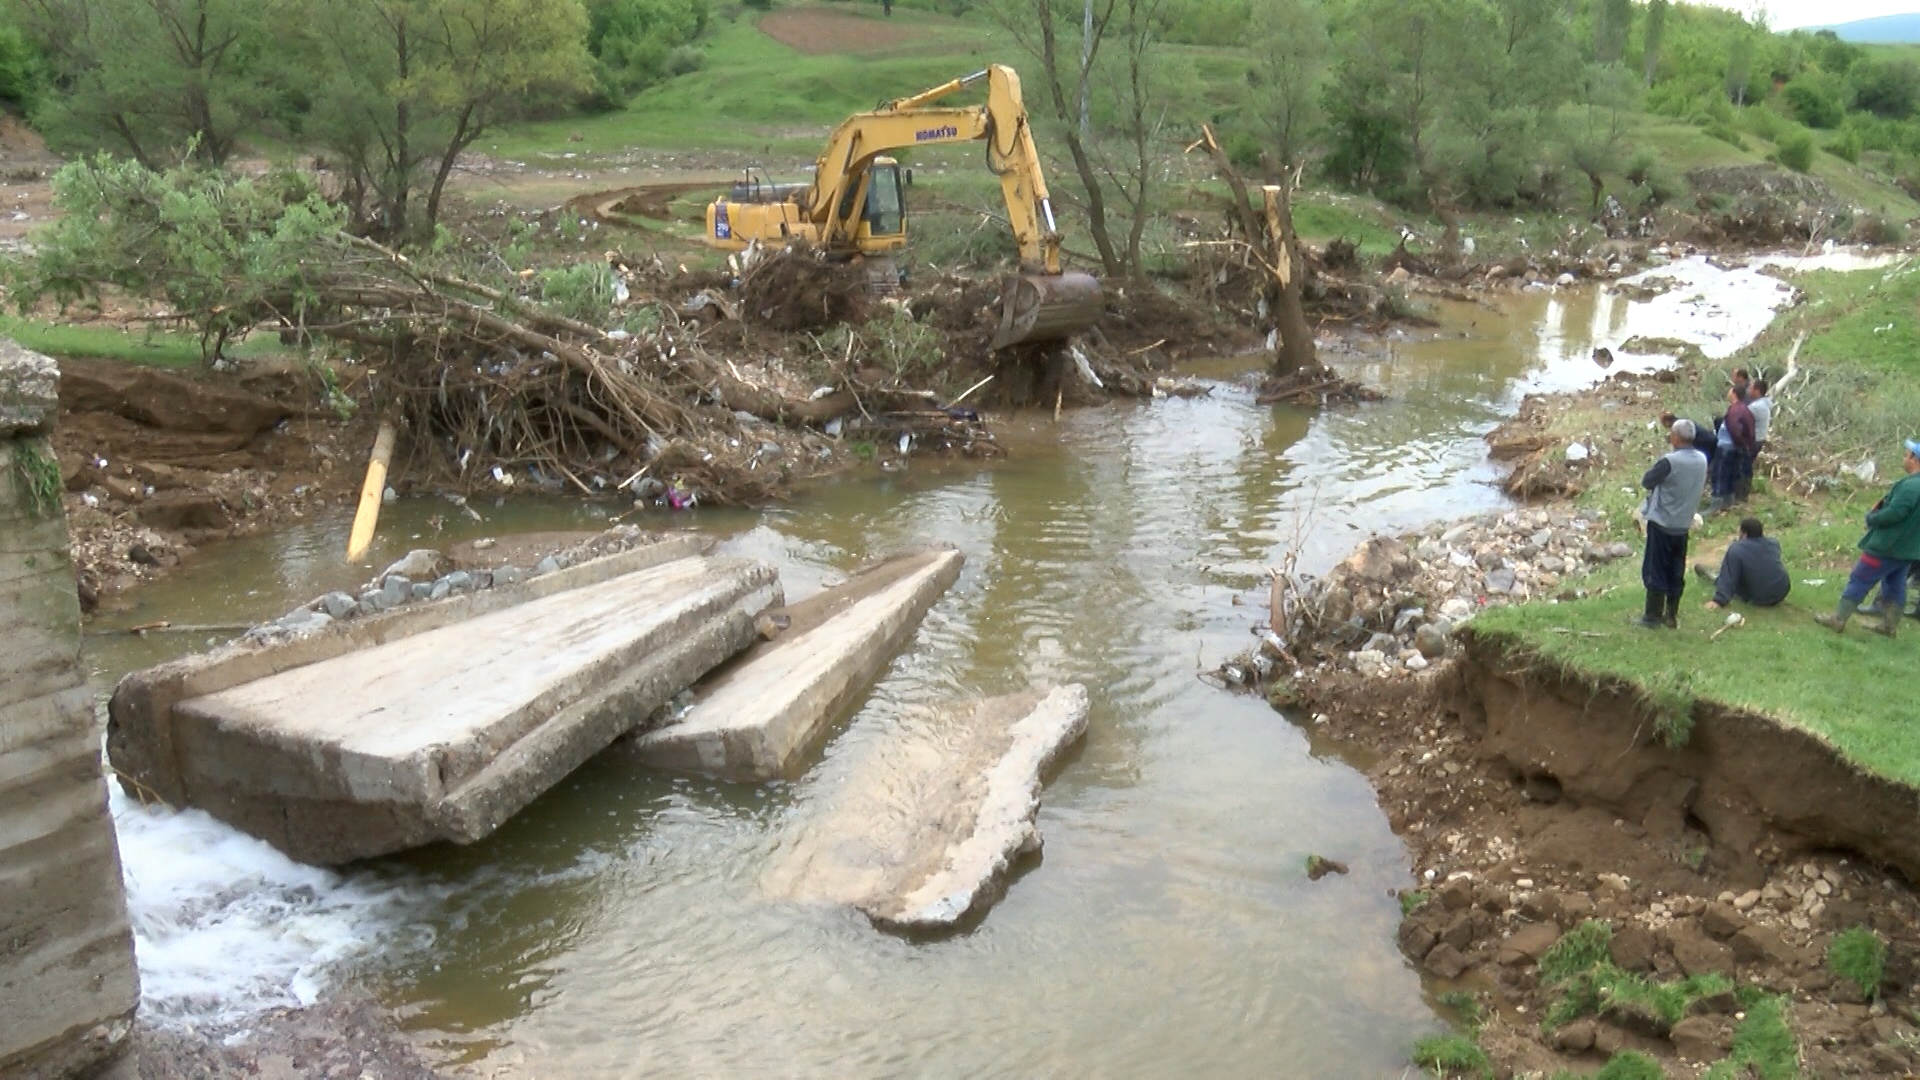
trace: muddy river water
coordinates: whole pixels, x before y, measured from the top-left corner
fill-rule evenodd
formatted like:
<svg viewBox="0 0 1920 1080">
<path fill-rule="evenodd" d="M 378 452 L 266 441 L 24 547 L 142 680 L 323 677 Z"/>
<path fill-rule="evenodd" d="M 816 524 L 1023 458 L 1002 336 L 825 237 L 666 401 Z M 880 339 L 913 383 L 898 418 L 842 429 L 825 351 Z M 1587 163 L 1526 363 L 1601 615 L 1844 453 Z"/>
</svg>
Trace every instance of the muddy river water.
<svg viewBox="0 0 1920 1080">
<path fill-rule="evenodd" d="M 1439 335 L 1398 341 L 1354 373 L 1389 393 L 1385 403 L 1319 414 L 1262 406 L 1225 381 L 1209 395 L 1005 422 L 1005 462 L 916 464 L 905 474 L 825 484 L 793 506 L 759 512 L 700 511 L 641 522 L 715 533 L 729 550 L 775 561 L 797 599 L 874 552 L 937 540 L 960 546 L 969 561 L 959 583 L 800 780 L 762 788 L 656 774 L 617 760 L 595 760 L 482 844 L 400 856 L 340 873 L 304 868 L 199 814 L 150 810 L 114 795 L 149 1011 L 166 1022 L 241 1021 L 263 1007 L 310 1000 L 346 980 L 372 989 L 440 1062 L 473 1074 L 579 1078 L 627 1076 L 1402 1076 L 1411 1042 L 1440 1026 L 1393 940 L 1407 863 L 1363 776 L 1259 700 L 1219 692 L 1197 676 L 1250 644 L 1268 566 L 1297 544 L 1304 570 L 1322 571 L 1370 532 L 1399 530 L 1503 505 L 1479 437 L 1532 391 L 1573 389 L 1605 376 L 1588 354 L 1636 335 L 1691 339 L 1719 357 L 1752 338 L 1786 294 L 1774 279 L 1689 260 L 1653 271 L 1683 284 L 1648 302 L 1587 288 L 1524 293 L 1493 306 L 1448 305 Z M 1039 820 L 1046 847 L 979 925 L 955 937 L 921 942 L 876 932 L 858 915 L 770 898 L 761 885 L 770 858 L 875 742 L 936 739 L 917 707 L 1034 682 L 1084 681 L 1094 702 L 1089 734 L 1049 786 Z M 159 618 L 205 623 L 262 620 L 370 572 L 341 564 L 345 514 L 210 550 L 95 629 Z M 375 565 L 425 541 L 429 516 L 446 515 L 446 539 L 603 524 L 607 509 L 523 501 L 482 507 L 482 524 L 424 498 L 388 508 Z M 122 672 L 205 644 L 176 637 L 93 636 L 90 656 L 103 688 Z M 1310 852 L 1347 862 L 1352 873 L 1309 882 L 1303 865 Z M 1223 379 L 1253 362 L 1221 362 L 1200 373 Z M 1614 370 L 1664 362 L 1621 355 Z"/>
</svg>

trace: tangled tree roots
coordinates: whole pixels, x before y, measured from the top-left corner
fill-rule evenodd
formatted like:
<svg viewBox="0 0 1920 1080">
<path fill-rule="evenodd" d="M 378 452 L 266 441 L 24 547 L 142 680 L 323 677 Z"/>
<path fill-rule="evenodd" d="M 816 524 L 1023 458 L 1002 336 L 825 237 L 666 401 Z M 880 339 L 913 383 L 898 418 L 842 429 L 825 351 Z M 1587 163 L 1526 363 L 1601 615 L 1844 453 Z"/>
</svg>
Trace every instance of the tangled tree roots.
<svg viewBox="0 0 1920 1080">
<path fill-rule="evenodd" d="M 742 280 L 740 294 L 743 317 L 783 331 L 818 330 L 835 324 L 864 322 L 868 309 L 869 276 L 859 263 L 833 262 L 812 246 L 795 244 L 781 250 L 756 254 Z"/>
</svg>

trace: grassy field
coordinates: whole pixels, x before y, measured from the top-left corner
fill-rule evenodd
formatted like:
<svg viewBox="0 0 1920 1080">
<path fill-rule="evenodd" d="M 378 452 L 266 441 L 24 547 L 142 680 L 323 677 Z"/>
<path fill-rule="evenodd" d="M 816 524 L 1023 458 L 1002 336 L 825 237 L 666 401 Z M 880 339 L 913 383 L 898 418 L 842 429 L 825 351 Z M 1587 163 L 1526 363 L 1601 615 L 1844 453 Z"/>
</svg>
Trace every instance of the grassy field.
<svg viewBox="0 0 1920 1080">
<path fill-rule="evenodd" d="M 630 168 L 631 183 L 645 183 L 657 168 L 718 180 L 752 160 L 778 179 L 801 179 L 831 126 L 853 113 L 999 62 L 1030 72 L 1032 62 L 1009 34 L 978 15 L 960 18 L 899 6 L 888 20 L 871 4 L 785 4 L 769 15 L 734 8 L 701 40 L 705 65 L 637 95 L 625 108 L 595 115 L 516 125 L 482 142 L 480 150 L 547 169 L 600 169 L 648 159 L 645 168 Z M 1248 57 L 1239 50 L 1165 46 L 1167 99 L 1175 104 L 1163 141 L 1165 209 L 1214 219 L 1225 189 L 1211 182 L 1206 163 L 1181 154 L 1202 117 L 1219 117 L 1245 107 Z M 971 146 L 916 150 L 901 157 L 918 172 L 912 200 L 920 227 L 915 251 L 927 262 L 943 265 L 994 256 L 998 248 L 975 228 L 998 204 L 996 187 Z M 1317 243 L 1343 235 L 1374 256 L 1391 250 L 1402 222 L 1429 233 L 1434 222 L 1371 199 L 1307 190 L 1297 218 L 1303 236 Z M 1678 178 L 1696 167 L 1761 163 L 1776 147 L 1757 136 L 1743 135 L 1744 149 L 1715 138 L 1693 124 L 1638 113 L 1630 118 L 1625 146 L 1655 150 L 1663 168 Z M 1920 215 L 1920 206 L 1873 170 L 1821 153 L 1813 170 L 1843 197 L 1867 210 L 1903 220 Z M 1566 218 L 1533 212 L 1468 215 L 1467 229 L 1490 255 L 1565 233 Z M 1052 137 L 1043 94 L 1032 84 L 1027 89 L 1043 152 L 1063 195 L 1072 189 L 1064 148 Z M 763 18 L 800 19 L 817 13 L 823 27 L 805 52 L 761 29 Z M 651 239 L 697 241 L 700 199 L 688 197 L 671 227 Z M 1175 231 L 1155 224 L 1148 232 L 1148 248 L 1169 256 L 1178 254 Z"/>
<path fill-rule="evenodd" d="M 110 359 L 157 367 L 196 368 L 206 364 L 198 335 L 177 332 L 132 330 L 96 325 L 67 325 L 9 315 L 0 317 L 0 336 L 10 338 L 29 350 L 59 357 Z M 243 341 L 227 345 L 227 356 L 255 360 L 288 353 L 271 334 L 255 334 Z"/>
<path fill-rule="evenodd" d="M 1787 344 L 1802 330 L 1810 334 L 1799 356 L 1802 373 L 1779 400 L 1771 439 L 1787 459 L 1832 478 L 1839 464 L 1874 459 L 1879 475 L 1870 483 L 1846 477 L 1812 496 L 1758 488 L 1748 508 L 1780 542 L 1795 585 L 1789 601 L 1777 609 L 1741 609 L 1747 624 L 1709 641 L 1725 615 L 1702 610 L 1712 586 L 1691 579 L 1678 631 L 1646 631 L 1630 625 L 1643 606 L 1638 560 L 1623 560 L 1576 584 L 1597 593 L 1587 600 L 1530 604 L 1487 611 L 1474 621 L 1478 632 L 1506 636 L 1558 663 L 1642 686 L 1656 707 L 1672 707 L 1702 698 L 1771 715 L 1815 733 L 1870 771 L 1920 785 L 1920 733 L 1910 681 L 1920 650 L 1920 624 L 1907 619 L 1903 639 L 1890 642 L 1856 624 L 1839 637 L 1811 621 L 1814 613 L 1832 612 L 1856 554 L 1864 513 L 1901 472 L 1900 434 L 1920 432 L 1911 403 L 1920 399 L 1920 369 L 1913 315 L 1920 304 L 1920 265 L 1904 264 L 1887 271 L 1805 274 L 1795 280 L 1809 297 L 1742 355 L 1702 371 L 1698 388 L 1684 382 L 1662 387 L 1665 397 L 1631 416 L 1619 409 L 1575 408 L 1555 419 L 1554 430 L 1568 438 L 1624 439 L 1581 500 L 1610 510 L 1610 519 L 1622 523 L 1638 500 L 1638 474 L 1662 452 L 1658 434 L 1647 422 L 1665 407 L 1700 421 L 1716 414 L 1708 401 L 1731 367 L 1742 364 L 1779 375 Z M 1735 536 L 1738 515 L 1725 515 L 1694 531 L 1693 552 L 1717 552 Z"/>
</svg>

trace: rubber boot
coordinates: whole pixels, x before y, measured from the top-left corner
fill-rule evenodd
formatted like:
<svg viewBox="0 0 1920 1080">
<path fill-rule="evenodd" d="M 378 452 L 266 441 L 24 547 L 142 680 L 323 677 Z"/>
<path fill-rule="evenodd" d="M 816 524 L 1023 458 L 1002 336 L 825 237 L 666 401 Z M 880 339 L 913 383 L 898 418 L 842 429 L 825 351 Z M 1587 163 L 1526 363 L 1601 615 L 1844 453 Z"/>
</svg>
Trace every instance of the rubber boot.
<svg viewBox="0 0 1920 1080">
<path fill-rule="evenodd" d="M 1879 607 L 1879 613 L 1881 620 L 1878 625 L 1870 625 L 1869 629 L 1888 638 L 1896 638 L 1902 616 L 1900 606 L 1883 601 Z"/>
<path fill-rule="evenodd" d="M 1637 626 L 1650 629 L 1663 627 L 1664 594 L 1654 592 L 1650 590 L 1646 594 L 1645 608 L 1643 616 L 1635 622 Z"/>
<path fill-rule="evenodd" d="M 1831 615 L 1816 615 L 1815 620 L 1818 624 L 1828 628 L 1837 633 L 1843 633 L 1850 618 L 1856 611 L 1856 603 L 1843 597 L 1839 602 L 1835 614 Z"/>
<path fill-rule="evenodd" d="M 1677 618 L 1682 594 L 1674 593 L 1666 595 L 1663 624 L 1666 628 L 1677 629 Z"/>
</svg>

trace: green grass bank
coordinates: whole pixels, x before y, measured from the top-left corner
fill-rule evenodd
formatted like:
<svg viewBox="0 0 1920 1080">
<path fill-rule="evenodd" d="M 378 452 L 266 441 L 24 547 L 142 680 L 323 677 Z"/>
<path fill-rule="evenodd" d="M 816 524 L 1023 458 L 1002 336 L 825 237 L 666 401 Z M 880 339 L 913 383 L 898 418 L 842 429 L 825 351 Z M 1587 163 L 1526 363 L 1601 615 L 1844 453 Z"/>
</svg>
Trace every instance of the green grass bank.
<svg viewBox="0 0 1920 1080">
<path fill-rule="evenodd" d="M 1758 517 L 1779 541 L 1795 584 L 1787 603 L 1770 610 L 1736 605 L 1746 623 L 1714 637 L 1728 613 L 1703 611 L 1712 586 L 1692 578 L 1677 631 L 1647 631 L 1630 625 L 1643 603 L 1637 558 L 1611 564 L 1568 586 L 1588 592 L 1584 599 L 1537 602 L 1490 610 L 1474 620 L 1475 632 L 1515 643 L 1568 669 L 1634 685 L 1658 715 L 1680 716 L 1698 699 L 1764 714 L 1814 734 L 1868 772 L 1920 787 L 1920 733 L 1911 678 L 1920 655 L 1920 624 L 1908 619 L 1901 640 L 1889 641 L 1856 625 L 1840 636 L 1813 623 L 1813 614 L 1832 611 L 1855 557 L 1864 514 L 1901 472 L 1900 436 L 1920 427 L 1920 358 L 1914 318 L 1920 303 L 1920 261 L 1880 270 L 1799 275 L 1791 280 L 1805 292 L 1805 302 L 1785 313 L 1751 347 L 1723 363 L 1696 359 L 1680 381 L 1640 383 L 1655 394 L 1626 408 L 1583 398 L 1554 416 L 1548 430 L 1560 440 L 1584 440 L 1604 451 L 1578 502 L 1607 509 L 1610 521 L 1625 524 L 1639 499 L 1638 477 L 1663 449 L 1654 419 L 1665 409 L 1701 422 L 1723 410 L 1713 408 L 1736 365 L 1779 380 L 1793 339 L 1805 332 L 1795 374 L 1779 397 L 1770 442 L 1775 478 L 1759 480 L 1750 504 L 1694 530 L 1691 556 L 1712 566 L 1747 514 Z M 1870 482 L 1844 471 L 1870 459 L 1878 472 Z"/>
</svg>

